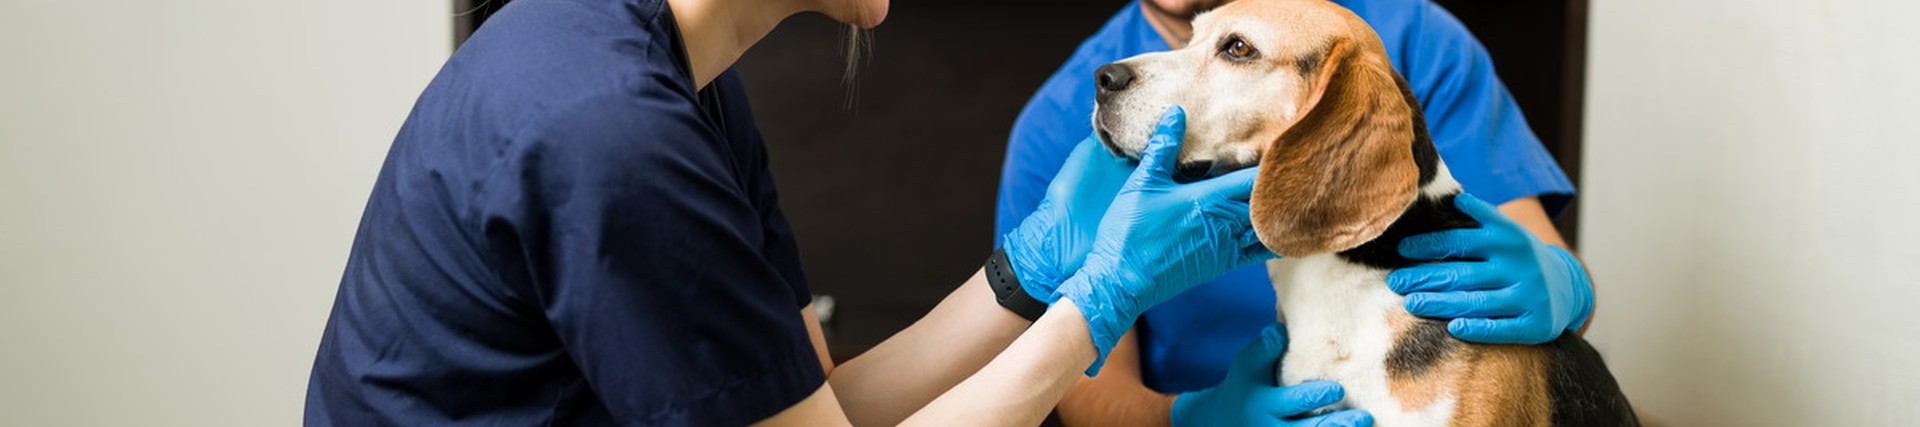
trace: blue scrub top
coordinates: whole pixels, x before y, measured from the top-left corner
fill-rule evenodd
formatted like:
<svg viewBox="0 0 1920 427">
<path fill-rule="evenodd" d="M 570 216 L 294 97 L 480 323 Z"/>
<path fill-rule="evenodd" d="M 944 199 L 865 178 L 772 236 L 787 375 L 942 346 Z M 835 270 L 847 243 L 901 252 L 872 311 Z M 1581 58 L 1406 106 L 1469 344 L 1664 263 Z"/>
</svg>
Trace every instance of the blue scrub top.
<svg viewBox="0 0 1920 427">
<path fill-rule="evenodd" d="M 825 379 L 799 311 L 810 300 L 791 231 L 778 206 L 765 152 L 738 79 L 730 72 L 697 91 L 671 14 L 661 0 L 518 0 L 492 17 L 450 60 L 425 90 L 394 141 L 366 206 L 309 381 L 305 424 L 354 426 L 519 425 L 747 425 L 783 410 L 819 389 Z"/>
<path fill-rule="evenodd" d="M 1503 84 L 1496 77 L 1486 51 L 1456 18 L 1428 0 L 1337 0 L 1373 26 L 1382 39 L 1396 70 L 1405 76 L 1423 106 L 1436 147 L 1466 191 L 1495 204 L 1530 196 L 1539 196 L 1550 215 L 1565 209 L 1573 194 L 1572 185 L 1535 136 Z M 1168 50 L 1169 46 L 1147 22 L 1138 3 L 1129 3 L 1097 33 L 1085 41 L 1064 65 L 1044 83 L 1019 115 L 1009 140 L 998 197 L 996 236 L 1003 236 L 1037 207 L 1073 145 L 1092 133 L 1090 121 L 1095 96 L 1094 69 L 1104 64 L 1142 53 Z M 1233 355 L 1275 319 L 1275 297 L 1263 266 L 1238 270 L 1199 286 L 1147 312 L 1135 327 L 1141 344 L 1143 377 L 1147 385 L 1161 392 L 1172 393 L 1212 387 L 1222 379 Z"/>
</svg>

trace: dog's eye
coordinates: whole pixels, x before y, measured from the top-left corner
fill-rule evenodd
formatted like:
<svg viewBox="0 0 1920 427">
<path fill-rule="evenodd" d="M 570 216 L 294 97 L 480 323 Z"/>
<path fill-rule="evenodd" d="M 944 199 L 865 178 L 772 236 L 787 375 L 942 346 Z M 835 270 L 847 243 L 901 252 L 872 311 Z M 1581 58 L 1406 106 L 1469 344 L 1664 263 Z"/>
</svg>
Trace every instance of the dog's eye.
<svg viewBox="0 0 1920 427">
<path fill-rule="evenodd" d="M 1258 53 L 1252 46 L 1239 37 L 1228 37 L 1221 45 L 1220 52 L 1228 59 L 1236 61 L 1243 61 L 1251 59 Z"/>
</svg>

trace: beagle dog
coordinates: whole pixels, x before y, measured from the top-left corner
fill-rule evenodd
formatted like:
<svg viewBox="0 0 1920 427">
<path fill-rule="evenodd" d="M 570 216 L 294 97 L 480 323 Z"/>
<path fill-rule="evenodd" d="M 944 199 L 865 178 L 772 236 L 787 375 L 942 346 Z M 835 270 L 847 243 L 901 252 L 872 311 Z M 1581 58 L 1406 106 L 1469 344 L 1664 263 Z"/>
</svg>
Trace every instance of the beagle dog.
<svg viewBox="0 0 1920 427">
<path fill-rule="evenodd" d="M 1539 346 L 1473 344 L 1452 338 L 1443 320 L 1412 317 L 1384 281 L 1389 271 L 1419 263 L 1398 255 L 1398 242 L 1414 234 L 1479 225 L 1455 207 L 1452 199 L 1462 191 L 1431 143 L 1420 106 L 1404 79 L 1395 72 L 1376 33 L 1352 12 L 1324 0 L 1241 0 L 1196 18 L 1191 44 L 1179 50 L 1141 55 L 1103 66 L 1097 73 L 1098 93 L 1094 121 L 1099 138 L 1114 152 L 1137 158 L 1159 114 L 1174 104 L 1188 107 L 1188 124 L 1178 169 L 1189 181 L 1257 164 L 1261 167 L 1250 201 L 1252 220 L 1263 244 L 1284 258 L 1268 263 L 1282 321 L 1287 322 L 1292 344 L 1281 362 L 1279 383 L 1289 385 L 1319 378 L 1343 384 L 1347 397 L 1335 406 L 1367 409 L 1381 426 L 1638 426 L 1633 411 L 1595 349 L 1574 333 Z"/>
</svg>

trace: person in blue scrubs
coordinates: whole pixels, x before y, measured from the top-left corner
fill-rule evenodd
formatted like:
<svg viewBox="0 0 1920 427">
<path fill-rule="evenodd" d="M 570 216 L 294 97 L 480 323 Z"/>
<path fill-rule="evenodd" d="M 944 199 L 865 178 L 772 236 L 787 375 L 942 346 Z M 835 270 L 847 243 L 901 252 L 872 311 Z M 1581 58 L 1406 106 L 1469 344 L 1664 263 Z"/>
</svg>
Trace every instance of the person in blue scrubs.
<svg viewBox="0 0 1920 427">
<path fill-rule="evenodd" d="M 1454 318 L 1449 328 L 1457 337 L 1476 342 L 1537 343 L 1549 341 L 1565 330 L 1578 330 L 1591 310 L 1592 292 L 1580 263 L 1563 249 L 1564 243 L 1547 218 L 1567 207 L 1575 190 L 1527 125 L 1510 94 L 1496 76 L 1487 53 L 1458 20 L 1430 0 L 1336 0 L 1375 27 L 1397 71 L 1405 76 L 1423 107 L 1434 142 L 1451 171 L 1470 195 L 1499 206 L 1497 211 L 1462 208 L 1469 212 L 1482 212 L 1481 222 L 1517 222 L 1527 231 L 1480 239 L 1440 239 L 1466 253 L 1512 241 L 1549 256 L 1520 255 L 1511 262 L 1449 263 L 1397 271 L 1389 282 L 1408 297 L 1408 309 L 1417 315 Z M 1149 311 L 1116 348 L 1104 373 L 1075 386 L 1058 409 L 1063 420 L 1076 425 L 1217 424 L 1223 421 L 1199 412 L 1228 376 L 1237 351 L 1276 319 L 1274 295 L 1265 267 L 1251 267 L 1230 272 Z M 998 197 L 996 236 L 1005 236 L 1041 203 L 1048 183 L 1064 162 L 1075 138 L 1092 132 L 1090 121 L 1095 95 L 1095 68 L 1138 54 L 1169 50 L 1191 36 L 1191 17 L 1222 2 L 1215 0 L 1140 0 L 1130 3 L 1078 47 L 1069 60 L 1047 80 L 1020 113 L 1009 139 Z M 1475 275 L 1502 276 L 1498 283 L 1463 284 L 1434 279 L 1436 270 L 1450 268 Z M 1494 306 L 1518 306 L 1524 311 L 1557 315 L 1517 315 Z"/>
<path fill-rule="evenodd" d="M 793 234 L 779 208 L 766 151 L 731 63 L 787 16 L 812 11 L 861 28 L 880 24 L 886 13 L 886 0 L 519 0 L 508 4 L 455 53 L 421 95 L 395 139 L 368 200 L 310 376 L 304 423 L 314 426 L 790 425 L 887 424 L 1033 425 L 1039 422 L 1082 372 L 1095 372 L 1140 312 L 1220 273 L 1271 259 L 1252 234 L 1243 206 L 1252 188 L 1252 171 L 1178 184 L 1171 172 L 1185 124 L 1181 110 L 1170 111 L 1137 165 L 1077 136 L 1068 141 L 1082 161 L 1051 178 L 1054 196 L 1017 226 L 1001 252 L 918 323 L 842 366 L 833 365 L 814 317 Z M 1284 399 L 1250 405 L 1279 416 L 1297 415 L 1340 399 L 1335 385 L 1264 389 Z M 1000 302 L 1028 285 L 1049 287 L 1051 297 L 1030 316 Z M 1146 248 L 1186 262 L 1131 258 L 1123 253 L 1054 245 L 1061 241 L 1098 242 L 1100 247 Z M 1020 275 L 1040 265 L 1074 267 L 1056 276 Z"/>
</svg>

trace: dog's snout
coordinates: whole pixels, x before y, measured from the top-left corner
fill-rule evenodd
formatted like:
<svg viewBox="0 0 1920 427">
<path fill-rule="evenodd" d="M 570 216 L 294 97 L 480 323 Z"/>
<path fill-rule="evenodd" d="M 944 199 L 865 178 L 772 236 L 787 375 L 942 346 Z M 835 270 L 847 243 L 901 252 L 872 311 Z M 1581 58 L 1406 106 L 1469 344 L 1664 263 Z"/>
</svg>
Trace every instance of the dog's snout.
<svg viewBox="0 0 1920 427">
<path fill-rule="evenodd" d="M 1131 67 L 1116 62 L 1103 65 L 1096 70 L 1096 82 L 1100 93 L 1125 90 L 1134 80 L 1136 76 Z"/>
<path fill-rule="evenodd" d="M 1180 163 L 1176 166 L 1177 172 L 1177 181 L 1186 182 L 1198 181 L 1210 177 L 1214 169 L 1215 162 L 1208 160 L 1201 160 L 1197 161 L 1185 162 Z"/>
</svg>

